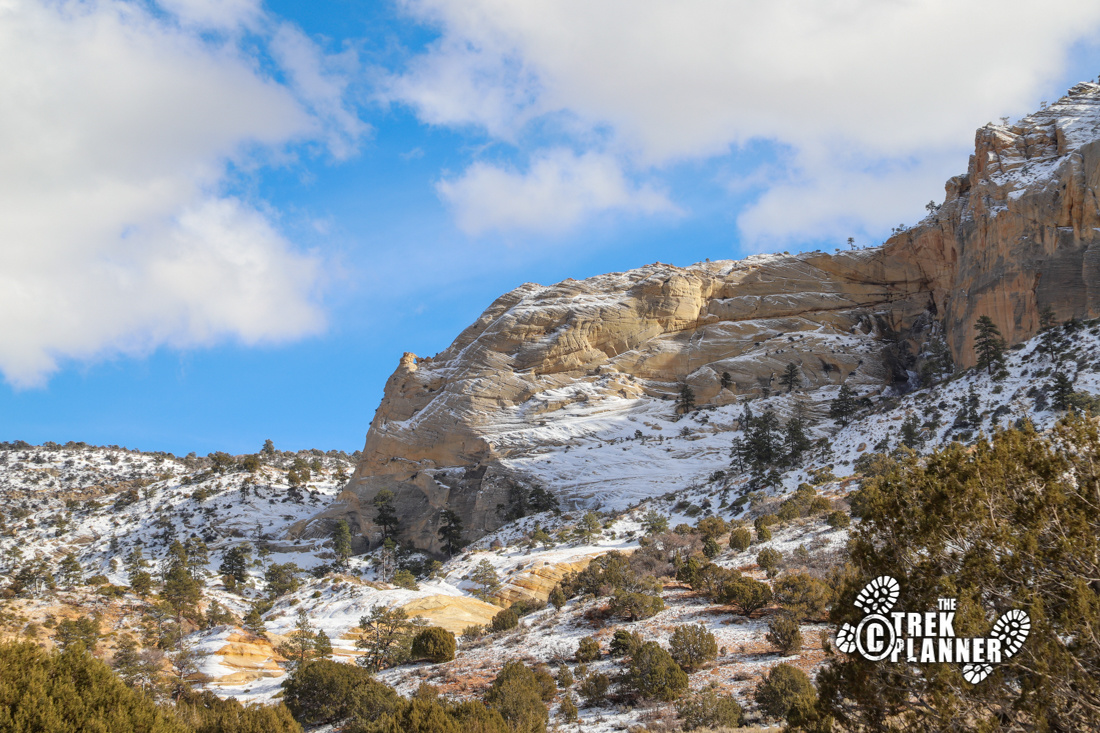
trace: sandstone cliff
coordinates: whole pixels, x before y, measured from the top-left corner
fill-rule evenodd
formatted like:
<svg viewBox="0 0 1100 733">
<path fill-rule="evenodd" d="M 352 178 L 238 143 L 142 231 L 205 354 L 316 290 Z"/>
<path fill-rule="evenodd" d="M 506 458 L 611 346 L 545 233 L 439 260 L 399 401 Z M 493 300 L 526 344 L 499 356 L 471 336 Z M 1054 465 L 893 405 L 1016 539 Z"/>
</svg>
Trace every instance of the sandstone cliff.
<svg viewBox="0 0 1100 733">
<path fill-rule="evenodd" d="M 636 270 L 546 286 L 528 283 L 499 298 L 442 353 L 426 359 L 407 353 L 387 383 L 357 470 L 336 505 L 300 530 L 306 535 L 327 533 L 336 517 L 347 517 L 366 545 L 378 541 L 371 500 L 383 487 L 395 493 L 406 539 L 438 551 L 439 513 L 448 506 L 463 517 L 468 538 L 478 537 L 503 524 L 500 511 L 517 487 L 528 487 L 550 474 L 531 471 L 549 447 L 571 447 L 579 434 L 597 430 L 653 401 L 672 399 L 683 382 L 692 386 L 699 404 L 727 404 L 742 395 L 776 390 L 778 376 L 791 361 L 800 366 L 805 393 L 826 395 L 835 384 L 904 389 L 914 355 L 936 323 L 943 329 L 958 366 L 973 365 L 973 323 L 982 314 L 991 316 L 1011 343 L 1035 334 L 1040 309 L 1051 305 L 1059 318 L 1100 316 L 1100 214 L 1095 191 L 1100 172 L 1100 85 L 1080 84 L 1059 102 L 1012 125 L 980 128 L 967 174 L 949 180 L 944 204 L 920 223 L 877 248 L 836 254 L 760 255 L 740 261 L 706 262 L 683 268 L 657 263 Z M 578 462 L 547 486 L 569 506 L 638 498 L 658 490 L 645 482 L 644 467 L 617 483 L 604 472 L 588 482 L 579 475 L 589 469 Z"/>
</svg>

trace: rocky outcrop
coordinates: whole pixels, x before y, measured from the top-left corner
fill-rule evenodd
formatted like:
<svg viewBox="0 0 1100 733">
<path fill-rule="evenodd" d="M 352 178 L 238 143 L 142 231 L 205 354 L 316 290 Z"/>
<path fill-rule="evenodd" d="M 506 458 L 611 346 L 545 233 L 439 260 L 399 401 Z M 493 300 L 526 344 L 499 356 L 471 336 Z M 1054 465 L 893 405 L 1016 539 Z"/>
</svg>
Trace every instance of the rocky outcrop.
<svg viewBox="0 0 1100 733">
<path fill-rule="evenodd" d="M 1082 82 L 1055 104 L 1010 126 L 985 126 L 978 131 L 967 174 L 949 180 L 945 203 L 931 218 L 886 244 L 885 256 L 923 264 L 935 287 L 933 292 L 957 365 L 973 366 L 973 325 L 979 316 L 989 315 L 1011 344 L 1028 339 L 1038 331 L 1040 310 L 1050 306 L 1059 320 L 1100 316 L 1100 212 L 1096 192 L 1100 177 L 1100 85 Z"/>
<path fill-rule="evenodd" d="M 934 322 L 941 323 L 958 366 L 973 365 L 973 321 L 989 314 L 1012 343 L 1036 333 L 1040 309 L 1050 305 L 1059 319 L 1100 316 L 1100 215 L 1095 192 L 1100 170 L 1100 86 L 1082 83 L 1056 104 L 1013 125 L 980 128 L 967 174 L 949 180 L 945 203 L 916 226 L 891 238 L 882 248 L 831 254 L 762 255 L 735 262 L 706 262 L 683 268 L 657 263 L 636 270 L 544 286 L 528 283 L 499 298 L 443 352 L 427 359 L 406 353 L 388 382 L 356 471 L 336 506 L 298 530 L 303 535 L 326 533 L 337 517 L 348 517 L 366 545 L 379 540 L 371 500 L 384 488 L 394 492 L 406 539 L 437 551 L 440 511 L 449 507 L 463 517 L 468 537 L 479 537 L 503 523 L 499 509 L 528 479 L 508 460 L 570 438 L 561 415 L 619 409 L 635 400 L 673 398 L 682 383 L 692 386 L 698 403 L 725 404 L 743 395 L 772 390 L 788 362 L 799 365 L 806 390 L 843 383 L 879 387 L 905 385 L 913 359 Z M 547 429 L 532 443 L 530 425 L 563 425 L 560 438 Z"/>
<path fill-rule="evenodd" d="M 503 609 L 499 606 L 465 596 L 443 595 L 433 595 L 414 600 L 401 606 L 409 617 L 418 617 L 426 621 L 428 625 L 442 628 L 458 635 L 471 626 L 488 626 L 494 616 Z"/>
</svg>

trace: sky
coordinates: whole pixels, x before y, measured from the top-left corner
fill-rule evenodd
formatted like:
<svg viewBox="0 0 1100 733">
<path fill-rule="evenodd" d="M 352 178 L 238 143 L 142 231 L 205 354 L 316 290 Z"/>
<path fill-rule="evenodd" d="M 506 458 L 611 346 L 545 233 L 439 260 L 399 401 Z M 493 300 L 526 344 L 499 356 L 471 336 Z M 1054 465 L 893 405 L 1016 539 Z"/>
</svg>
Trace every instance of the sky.
<svg viewBox="0 0 1100 733">
<path fill-rule="evenodd" d="M 754 254 L 879 244 L 894 226 L 919 221 L 929 200 L 942 201 L 945 179 L 965 171 L 976 128 L 1003 117 L 1015 120 L 1100 72 L 1100 5 L 1092 0 L 1051 1 L 1040 14 L 1022 0 L 417 0 L 0 0 L 0 277 L 0 440 L 74 441 L 177 453 L 256 452 L 268 438 L 280 449 L 360 449 L 387 379 L 406 350 L 424 356 L 440 352 L 499 295 L 525 282 L 551 283 L 662 262 L 678 265 Z"/>
</svg>

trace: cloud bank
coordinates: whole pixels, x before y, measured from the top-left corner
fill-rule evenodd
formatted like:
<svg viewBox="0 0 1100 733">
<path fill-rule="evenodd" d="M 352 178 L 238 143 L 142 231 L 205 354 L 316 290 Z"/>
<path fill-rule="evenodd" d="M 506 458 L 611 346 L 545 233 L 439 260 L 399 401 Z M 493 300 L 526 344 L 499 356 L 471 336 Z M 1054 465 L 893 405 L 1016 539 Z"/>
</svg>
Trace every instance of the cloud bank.
<svg viewBox="0 0 1100 733">
<path fill-rule="evenodd" d="M 343 101 L 343 82 L 331 59 L 294 28 L 273 22 L 251 1 L 163 0 L 160 12 L 141 4 L 109 0 L 66 1 L 4 0 L 0 4 L 0 157 L 0 286 L 0 371 L 14 387 L 40 386 L 66 360 L 144 353 L 161 346 L 187 347 L 208 345 L 229 338 L 248 344 L 283 341 L 319 331 L 326 321 L 318 300 L 322 269 L 318 256 L 299 251 L 280 234 L 277 218 L 264 204 L 228 193 L 229 171 L 264 165 L 293 154 L 293 146 L 316 142 L 337 159 L 351 155 L 366 128 Z M 246 34 L 269 52 L 286 81 L 274 81 L 240 40 Z"/>
<path fill-rule="evenodd" d="M 780 0 L 765 3 L 748 0 L 531 0 L 405 0 L 402 7 L 419 21 L 439 28 L 440 38 L 388 82 L 386 97 L 410 106 L 428 124 L 474 128 L 539 160 L 538 141 L 550 126 L 564 139 L 614 159 L 625 176 L 647 175 L 681 162 L 720 156 L 751 140 L 768 140 L 792 151 L 791 176 L 768 187 L 758 205 L 742 213 L 742 232 L 754 239 L 811 237 L 856 222 L 871 226 L 903 216 L 922 203 L 866 194 L 888 189 L 905 195 L 915 180 L 938 188 L 948 173 L 960 172 L 974 128 L 998 116 L 1025 114 L 1042 86 L 1059 75 L 1072 43 L 1092 37 L 1100 26 L 1100 5 L 1089 0 L 1061 0 L 1038 12 L 1024 0 Z M 459 222 L 484 219 L 493 202 L 484 197 L 451 198 Z M 488 163 L 474 162 L 468 177 L 485 178 Z M 539 217 L 504 214 L 518 227 Z M 811 212 L 789 213 L 809 200 Z"/>
</svg>

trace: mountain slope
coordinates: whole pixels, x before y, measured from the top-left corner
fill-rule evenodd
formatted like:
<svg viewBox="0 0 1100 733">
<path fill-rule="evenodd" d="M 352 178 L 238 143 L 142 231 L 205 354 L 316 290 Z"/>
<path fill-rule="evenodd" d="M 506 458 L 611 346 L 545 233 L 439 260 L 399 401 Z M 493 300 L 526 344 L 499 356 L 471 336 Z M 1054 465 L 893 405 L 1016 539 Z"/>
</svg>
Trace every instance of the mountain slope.
<svg viewBox="0 0 1100 733">
<path fill-rule="evenodd" d="M 1040 312 L 1049 306 L 1058 320 L 1100 316 L 1100 211 L 1095 192 L 1100 173 L 1100 86 L 1083 82 L 1055 104 L 1014 124 L 980 128 L 967 174 L 948 181 L 946 201 L 915 227 L 898 233 L 880 248 L 829 254 L 767 255 L 681 267 L 660 264 L 547 287 L 528 283 L 498 299 L 442 353 L 425 359 L 407 353 L 389 381 L 352 480 L 330 510 L 295 529 L 303 537 L 326 536 L 337 518 L 346 517 L 367 547 L 380 541 L 371 501 L 382 489 L 394 492 L 406 540 L 438 552 L 442 509 L 457 511 L 470 534 L 477 537 L 503 524 L 499 508 L 541 481 L 565 503 L 619 505 L 677 488 L 690 478 L 683 471 L 671 477 L 660 456 L 623 466 L 588 466 L 566 461 L 553 470 L 535 470 L 549 460 L 543 453 L 641 421 L 629 433 L 667 411 L 683 384 L 692 387 L 697 404 L 717 407 L 775 391 L 788 363 L 799 367 L 802 392 L 818 411 L 843 383 L 864 393 L 904 392 L 913 387 L 918 358 L 933 333 L 941 333 L 959 367 L 974 364 L 973 324 L 980 315 L 990 315 L 1012 345 L 1037 333 Z"/>
</svg>

